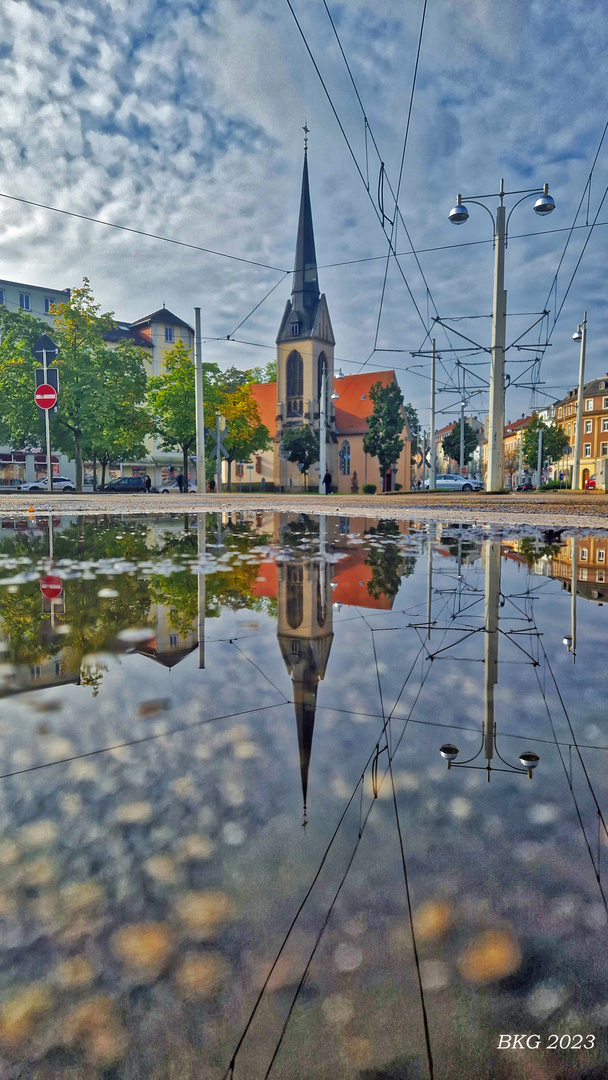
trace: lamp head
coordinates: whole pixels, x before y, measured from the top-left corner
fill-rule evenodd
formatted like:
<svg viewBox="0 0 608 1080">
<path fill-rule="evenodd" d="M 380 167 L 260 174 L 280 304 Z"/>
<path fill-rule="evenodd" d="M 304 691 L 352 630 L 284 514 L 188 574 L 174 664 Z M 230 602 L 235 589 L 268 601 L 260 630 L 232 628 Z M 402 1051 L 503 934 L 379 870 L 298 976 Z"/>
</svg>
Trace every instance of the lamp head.
<svg viewBox="0 0 608 1080">
<path fill-rule="evenodd" d="M 449 762 L 453 761 L 457 756 L 459 752 L 458 748 L 452 744 L 448 743 L 441 746 L 440 749 L 441 756 Z"/>
<path fill-rule="evenodd" d="M 460 194 L 458 194 L 457 199 L 456 206 L 451 209 L 448 216 L 450 221 L 454 224 L 462 224 L 468 220 L 469 215 L 467 207 L 462 203 Z"/>
<path fill-rule="evenodd" d="M 548 184 L 544 185 L 543 193 L 536 201 L 534 205 L 534 211 L 541 216 L 551 213 L 555 208 L 555 202 L 548 192 Z"/>
<path fill-rule="evenodd" d="M 339 395 L 334 391 L 331 395 L 331 396 L 330 400 L 334 401 L 339 399 Z"/>
<path fill-rule="evenodd" d="M 342 379 L 345 377 L 343 372 L 341 368 L 340 368 L 336 377 L 338 379 Z"/>
<path fill-rule="evenodd" d="M 573 335 L 573 340 L 579 343 L 582 339 L 582 330 L 580 326 L 580 324 L 577 328 L 577 329 Z"/>
</svg>

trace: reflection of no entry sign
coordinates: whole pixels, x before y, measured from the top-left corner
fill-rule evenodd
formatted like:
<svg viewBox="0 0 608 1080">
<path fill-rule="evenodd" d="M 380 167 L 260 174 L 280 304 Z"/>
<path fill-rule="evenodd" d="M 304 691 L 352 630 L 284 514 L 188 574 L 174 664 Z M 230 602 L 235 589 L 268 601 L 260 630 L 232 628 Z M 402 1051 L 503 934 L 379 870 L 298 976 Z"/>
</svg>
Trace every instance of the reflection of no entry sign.
<svg viewBox="0 0 608 1080">
<path fill-rule="evenodd" d="M 59 577 L 52 575 L 47 575 L 40 580 L 40 589 L 43 596 L 47 599 L 56 599 L 61 595 L 63 587 L 61 579 Z"/>
<path fill-rule="evenodd" d="M 57 402 L 57 391 L 49 383 L 44 383 L 36 388 L 34 396 L 35 402 L 38 407 L 44 410 L 48 410 L 54 407 Z"/>
</svg>

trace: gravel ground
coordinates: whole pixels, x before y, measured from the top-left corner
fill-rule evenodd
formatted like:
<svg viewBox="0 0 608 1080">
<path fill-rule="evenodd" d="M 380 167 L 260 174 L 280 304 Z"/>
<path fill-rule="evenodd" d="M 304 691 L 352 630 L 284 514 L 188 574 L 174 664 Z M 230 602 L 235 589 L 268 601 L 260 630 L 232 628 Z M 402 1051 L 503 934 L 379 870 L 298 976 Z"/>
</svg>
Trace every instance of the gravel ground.
<svg viewBox="0 0 608 1080">
<path fill-rule="evenodd" d="M 31 510 L 35 513 L 102 514 L 155 514 L 258 510 L 284 512 L 328 513 L 349 516 L 419 520 L 433 519 L 442 521 L 454 517 L 461 521 L 491 526 L 523 526 L 597 529 L 608 530 L 608 496 L 602 493 L 552 492 L 547 494 L 523 493 L 508 495 L 415 493 L 371 496 L 355 495 L 332 496 L 272 494 L 177 495 L 123 496 L 94 494 L 46 496 L 15 493 L 0 495 L 0 515 L 7 517 L 22 516 Z"/>
</svg>

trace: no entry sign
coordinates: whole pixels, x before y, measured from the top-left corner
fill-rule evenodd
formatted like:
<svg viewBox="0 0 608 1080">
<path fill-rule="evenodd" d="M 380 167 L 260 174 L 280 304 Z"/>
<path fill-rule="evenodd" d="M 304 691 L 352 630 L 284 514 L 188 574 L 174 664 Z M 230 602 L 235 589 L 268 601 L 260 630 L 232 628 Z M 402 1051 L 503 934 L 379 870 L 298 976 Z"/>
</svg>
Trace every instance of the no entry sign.
<svg viewBox="0 0 608 1080">
<path fill-rule="evenodd" d="M 47 599 L 56 599 L 61 595 L 63 588 L 61 579 L 57 576 L 53 575 L 47 575 L 40 580 L 40 589 L 43 596 Z"/>
<path fill-rule="evenodd" d="M 54 387 L 47 383 L 44 383 L 36 388 L 34 396 L 35 402 L 38 407 L 44 410 L 48 410 L 54 407 L 57 402 L 57 392 Z"/>
</svg>

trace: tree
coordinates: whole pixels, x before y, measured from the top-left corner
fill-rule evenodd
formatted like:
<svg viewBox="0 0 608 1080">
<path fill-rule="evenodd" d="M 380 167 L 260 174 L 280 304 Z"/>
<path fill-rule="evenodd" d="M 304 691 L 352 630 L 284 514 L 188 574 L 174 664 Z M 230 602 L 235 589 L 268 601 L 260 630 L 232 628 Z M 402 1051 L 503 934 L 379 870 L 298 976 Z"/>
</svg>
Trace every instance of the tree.
<svg viewBox="0 0 608 1080">
<path fill-rule="evenodd" d="M 275 358 L 263 366 L 258 366 L 248 370 L 249 381 L 262 383 L 277 382 L 277 362 Z"/>
<path fill-rule="evenodd" d="M 305 478 L 305 487 L 309 486 L 307 479 L 310 466 L 319 460 L 319 437 L 309 425 L 300 425 L 290 429 L 284 434 L 282 442 L 282 451 L 289 461 L 297 463 Z"/>
<path fill-rule="evenodd" d="M 0 443 L 9 443 L 15 450 L 44 445 L 44 421 L 39 416 L 33 400 L 35 381 L 35 369 L 41 365 L 32 353 L 33 346 L 40 337 L 50 330 L 45 322 L 23 312 L 9 312 L 4 308 L 0 308 L 0 439 Z"/>
<path fill-rule="evenodd" d="M 371 567 L 371 577 L 367 584 L 368 594 L 376 600 L 385 595 L 392 603 L 399 589 L 402 578 L 410 576 L 415 569 L 416 559 L 412 556 L 403 556 L 398 544 L 400 536 L 398 522 L 380 519 L 377 526 L 370 529 L 366 534 L 383 538 L 385 542 L 374 547 L 367 556 L 365 564 Z"/>
<path fill-rule="evenodd" d="M 443 438 L 442 443 L 444 453 L 448 458 L 460 463 L 460 422 L 457 422 L 452 430 Z M 465 418 L 464 431 L 464 465 L 470 460 L 476 450 L 478 445 L 477 434 Z"/>
<path fill-rule="evenodd" d="M 164 451 L 179 450 L 182 455 L 182 468 L 186 492 L 188 481 L 188 457 L 196 445 L 195 380 L 195 370 L 192 358 L 186 345 L 181 339 L 166 356 L 164 373 L 148 379 L 147 399 L 153 430 L 160 440 L 161 447 Z M 216 384 L 219 368 L 214 364 L 203 364 L 203 386 L 205 416 L 214 415 L 219 406 L 219 396 Z"/>
<path fill-rule="evenodd" d="M 523 458 L 529 468 L 536 469 L 538 464 L 539 429 L 543 430 L 542 459 L 542 466 L 550 459 L 558 460 L 563 456 L 565 449 L 569 444 L 563 429 L 554 424 L 547 424 L 535 413 L 523 436 Z"/>
<path fill-rule="evenodd" d="M 397 461 L 404 447 L 404 441 L 400 437 L 405 425 L 403 410 L 403 395 L 397 383 L 392 382 L 386 387 L 379 381 L 370 387 L 369 396 L 373 403 L 373 411 L 368 420 L 368 430 L 363 439 L 363 448 L 366 453 L 378 458 L 382 483 L 382 490 L 385 490 L 386 472 L 393 463 Z"/>
<path fill-rule="evenodd" d="M 227 434 L 225 443 L 228 454 L 228 485 L 231 489 L 231 472 L 233 461 L 247 461 L 254 453 L 266 450 L 270 444 L 270 435 L 266 426 L 261 423 L 257 404 L 250 390 L 250 372 L 241 372 L 232 367 L 216 376 L 215 385 L 219 398 L 219 410 L 227 421 Z"/>
<path fill-rule="evenodd" d="M 512 486 L 513 474 L 518 470 L 519 460 L 519 456 L 518 451 L 513 450 L 505 454 L 504 459 L 504 470 L 509 479 Z"/>
<path fill-rule="evenodd" d="M 417 411 L 411 403 L 405 403 L 403 407 L 408 421 L 412 439 L 411 450 L 413 455 L 418 450 L 418 440 L 420 432 L 420 423 Z"/>
</svg>

